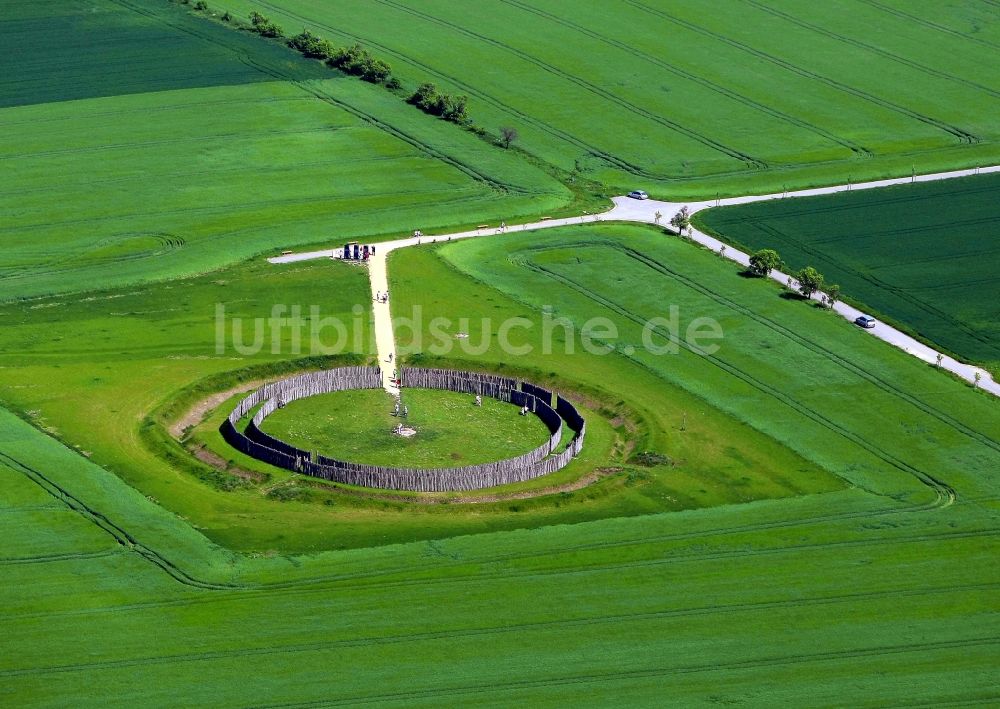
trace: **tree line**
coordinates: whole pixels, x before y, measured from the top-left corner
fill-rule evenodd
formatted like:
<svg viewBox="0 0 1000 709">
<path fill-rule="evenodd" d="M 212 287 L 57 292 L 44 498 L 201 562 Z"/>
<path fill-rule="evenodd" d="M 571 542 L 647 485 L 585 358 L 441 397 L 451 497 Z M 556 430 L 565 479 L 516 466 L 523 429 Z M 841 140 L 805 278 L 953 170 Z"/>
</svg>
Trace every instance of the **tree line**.
<svg viewBox="0 0 1000 709">
<path fill-rule="evenodd" d="M 819 292 L 823 293 L 821 302 L 825 307 L 832 308 L 839 299 L 840 286 L 836 284 L 826 284 L 824 275 L 812 266 L 806 266 L 798 271 L 789 278 L 787 285 L 792 290 L 794 277 L 795 287 L 802 296 L 807 299 Z M 765 278 L 774 270 L 783 271 L 787 266 L 775 249 L 763 248 L 750 255 L 748 272 L 755 277 Z M 691 214 L 689 208 L 685 205 L 671 218 L 670 223 L 681 236 L 686 231 L 691 234 Z M 726 247 L 722 245 L 720 253 L 724 253 Z M 657 224 L 661 215 L 657 212 Z"/>
<path fill-rule="evenodd" d="M 826 284 L 824 276 L 815 267 L 807 266 L 793 274 L 794 279 L 797 283 L 797 289 L 804 298 L 811 298 L 816 292 L 823 292 L 822 304 L 831 309 L 839 299 L 840 286 L 836 284 Z M 774 270 L 783 270 L 787 267 L 775 249 L 764 248 L 753 253 L 749 258 L 749 272 L 758 277 L 766 277 Z"/>
<path fill-rule="evenodd" d="M 304 29 L 301 33 L 287 39 L 285 44 L 307 58 L 323 61 L 327 66 L 396 92 L 403 91 L 403 84 L 393 75 L 390 63 L 376 57 L 358 42 L 350 46 L 336 47 L 331 42 Z M 425 82 L 406 98 L 407 102 L 428 114 L 472 129 L 482 136 L 488 135 L 482 130 L 473 126 L 468 110 L 468 95 L 442 93 L 433 83 Z M 250 14 L 250 26 L 237 22 L 230 12 L 226 12 L 219 17 L 223 22 L 236 24 L 242 28 L 269 39 L 281 39 L 285 37 L 283 29 L 276 23 L 259 12 L 253 10 Z M 501 127 L 499 143 L 508 149 L 518 138 L 518 131 L 511 127 Z M 203 0 L 199 0 L 192 5 L 197 12 L 209 12 L 208 4 Z M 189 0 L 178 0 L 183 5 L 191 4 Z"/>
<path fill-rule="evenodd" d="M 286 45 L 308 58 L 322 61 L 328 66 L 371 83 L 381 85 L 391 90 L 397 91 L 402 89 L 402 84 L 392 73 L 392 68 L 389 63 L 376 57 L 367 49 L 358 43 L 348 46 L 336 47 L 331 42 L 304 29 L 301 33 L 288 39 Z M 466 125 L 470 122 L 468 114 L 468 97 L 464 95 L 454 95 L 440 92 L 433 83 L 423 83 L 406 99 L 410 104 L 429 114 L 457 124 Z M 266 38 L 280 38 L 284 36 L 282 29 L 267 17 L 255 11 L 250 14 L 251 26 L 247 29 Z"/>
</svg>

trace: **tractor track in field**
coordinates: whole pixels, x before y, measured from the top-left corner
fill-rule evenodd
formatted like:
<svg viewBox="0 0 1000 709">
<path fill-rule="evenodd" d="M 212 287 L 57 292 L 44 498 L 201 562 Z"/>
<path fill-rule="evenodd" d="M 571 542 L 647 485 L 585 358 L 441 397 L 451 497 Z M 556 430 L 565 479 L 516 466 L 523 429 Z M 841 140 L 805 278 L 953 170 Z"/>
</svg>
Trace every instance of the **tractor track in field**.
<svg viewBox="0 0 1000 709">
<path fill-rule="evenodd" d="M 987 225 L 1000 222 L 1000 214 L 994 216 L 952 220 L 931 224 L 913 225 L 890 229 L 885 229 L 860 233 L 847 233 L 809 242 L 809 243 L 825 245 L 856 241 L 877 237 L 896 236 L 932 231 L 941 231 L 951 228 Z M 915 262 L 933 259 L 923 257 Z M 952 257 L 942 256 L 938 258 L 944 259 Z"/>
<path fill-rule="evenodd" d="M 932 650 L 960 649 L 1000 644 L 1000 638 L 988 636 L 961 640 L 943 640 L 893 645 L 872 646 L 847 650 L 824 651 L 704 664 L 665 666 L 618 670 L 608 670 L 535 679 L 514 679 L 504 682 L 479 683 L 403 691 L 383 694 L 366 695 L 302 702 L 254 705 L 254 709 L 304 709 L 312 707 L 427 700 L 431 698 L 454 697 L 483 694 L 495 699 L 499 692 L 580 685 L 590 685 L 634 679 L 644 679 L 739 670 L 751 670 L 811 663 L 905 654 L 916 652 L 925 653 Z"/>
<path fill-rule="evenodd" d="M 294 165 L 257 166 L 252 169 L 253 175 L 261 175 L 266 179 L 270 175 L 299 171 L 304 168 L 338 167 L 351 164 L 366 165 L 381 163 L 391 163 L 409 159 L 424 159 L 419 155 L 400 155 L 368 158 L 307 161 Z M 138 178 L 135 174 L 122 177 L 86 180 L 77 183 L 63 182 L 47 186 L 0 191 L 0 198 L 40 194 L 58 193 L 69 187 L 126 184 L 134 183 Z M 157 178 L 164 180 L 182 180 L 204 176 L 246 175 L 247 168 L 234 167 L 204 170 L 177 171 L 157 174 Z"/>
<path fill-rule="evenodd" d="M 421 69 L 428 76 L 435 77 L 461 89 L 464 93 L 515 117 L 520 121 L 537 129 L 557 139 L 578 147 L 586 155 L 593 157 L 614 168 L 635 176 L 655 180 L 667 180 L 685 182 L 729 176 L 740 176 L 748 174 L 746 168 L 725 170 L 696 175 L 658 173 L 629 162 L 514 107 L 492 96 L 457 78 L 366 36 L 354 34 L 261 0 L 258 5 L 330 34 L 377 49 L 384 54 Z M 815 161 L 807 164 L 812 167 L 857 163 L 857 156 Z M 893 155 L 914 157 L 949 150 L 950 145 L 896 153 Z M 776 164 L 768 167 L 768 171 L 775 172 L 798 169 L 802 165 L 786 165 Z"/>
<path fill-rule="evenodd" d="M 691 72 L 638 49 L 633 46 L 591 30 L 568 19 L 531 6 L 519 0 L 500 0 L 506 4 L 568 28 L 578 33 L 614 47 L 642 60 L 651 63 L 676 76 L 693 82 L 713 92 L 726 97 L 751 109 L 761 112 L 786 123 L 811 132 L 846 148 L 861 158 L 872 158 L 874 154 L 871 150 L 801 118 L 791 115 L 769 105 L 762 103 L 700 75 Z"/>
<path fill-rule="evenodd" d="M 707 550 L 701 545 L 684 547 L 649 558 L 627 560 L 602 561 L 581 565 L 577 558 L 580 551 L 612 551 L 656 543 L 657 539 L 641 539 L 578 547 L 559 548 L 556 552 L 515 555 L 494 559 L 457 560 L 437 568 L 444 570 L 473 567 L 470 572 L 422 578 L 398 578 L 413 567 L 405 567 L 324 578 L 268 584 L 249 584 L 228 590 L 239 591 L 228 595 L 208 594 L 181 599 L 123 604 L 59 611 L 45 611 L 22 613 L 6 613 L 0 623 L 25 618 L 67 616 L 86 616 L 161 608 L 182 608 L 211 604 L 241 603 L 266 598 L 276 591 L 282 591 L 284 599 L 329 595 L 331 591 L 343 592 L 373 590 L 388 591 L 414 588 L 447 588 L 452 586 L 518 579 L 562 578 L 641 569 L 649 570 L 692 563 L 744 561 L 761 557 L 818 553 L 844 549 L 862 549 L 938 543 L 963 540 L 994 540 L 998 531 L 992 527 L 958 532 L 954 531 L 879 538 L 862 538 L 758 548 L 745 543 L 738 547 Z M 549 560 L 554 556 L 573 556 L 577 563 L 571 566 L 554 564 L 519 568 L 493 568 L 506 561 Z M 684 538 L 702 540 L 706 535 L 691 533 Z"/>
<path fill-rule="evenodd" d="M 956 37 L 962 41 L 971 41 L 993 49 L 999 49 L 1000 45 L 953 29 L 891 7 L 875 0 L 859 0 L 866 4 L 888 14 L 898 17 L 908 23 L 916 23 L 942 33 Z"/>
<path fill-rule="evenodd" d="M 984 434 L 971 428 L 936 408 L 922 402 L 895 385 L 875 375 L 826 347 L 813 342 L 776 322 L 759 314 L 733 300 L 697 283 L 692 279 L 670 268 L 664 264 L 633 249 L 610 242 L 587 241 L 571 244 L 577 248 L 613 248 L 714 301 L 751 319 L 785 338 L 830 360 L 845 370 L 862 378 L 886 392 L 905 401 L 923 413 L 932 417 L 956 431 L 1000 453 L 1000 444 Z M 550 277 L 568 278 L 543 267 L 524 262 L 525 266 Z M 520 252 L 544 252 L 548 247 L 540 246 Z M 585 288 L 587 297 L 598 295 Z M 622 311 L 629 312 L 624 307 L 614 305 Z M 572 286 L 579 292 L 578 286 Z M 633 322 L 638 317 L 633 315 Z"/>
<path fill-rule="evenodd" d="M 425 194 L 423 190 L 415 190 L 409 191 L 399 191 L 379 193 L 369 192 L 362 194 L 338 196 L 324 195 L 305 197 L 295 197 L 279 198 L 219 206 L 204 206 L 131 213 L 130 217 L 168 217 L 176 215 L 209 215 L 224 214 L 234 210 L 308 204 L 320 202 L 349 201 L 366 198 L 387 196 L 391 194 L 397 196 L 405 196 Z M 65 227 L 104 222 L 115 219 L 114 217 L 96 216 L 77 219 L 69 219 L 50 222 L 39 222 L 15 226 L 0 227 L 0 233 L 12 233 L 57 227 Z M 483 195 L 479 194 L 435 202 L 435 206 L 440 205 L 449 206 L 473 200 L 482 200 Z M 369 213 L 363 210 L 352 214 Z"/>
<path fill-rule="evenodd" d="M 979 83 L 945 72 L 896 54 L 878 46 L 857 40 L 812 23 L 770 6 L 759 0 L 742 0 L 761 11 L 783 19 L 795 25 L 838 41 L 870 52 L 935 77 L 961 84 L 990 95 L 996 98 L 1000 98 L 1000 92 Z"/>
<path fill-rule="evenodd" d="M 94 259 L 92 263 L 104 265 L 124 264 L 130 262 L 163 256 L 186 246 L 186 240 L 175 235 L 163 233 L 152 233 L 146 232 L 117 234 L 106 238 L 88 248 L 61 254 L 45 263 L 26 270 L 15 267 L 0 268 L 0 281 L 10 281 L 75 270 L 78 266 L 74 263 L 82 258 L 86 258 L 93 250 L 138 238 L 147 238 L 156 242 L 156 247 L 144 248 L 135 252 Z"/>
<path fill-rule="evenodd" d="M 106 532 L 121 546 L 136 553 L 149 562 L 161 569 L 179 583 L 195 588 L 217 590 L 238 588 L 233 585 L 211 583 L 196 579 L 188 574 L 154 550 L 141 544 L 126 530 L 113 522 L 102 513 L 90 507 L 80 499 L 56 483 L 39 470 L 9 455 L 0 450 L 0 462 L 26 476 L 48 493 L 62 502 L 70 509 L 81 515 Z"/>
<path fill-rule="evenodd" d="M 509 562 L 543 558 L 551 560 L 555 555 L 628 548 L 691 539 L 794 528 L 817 523 L 893 516 L 940 508 L 942 504 L 940 498 L 925 504 L 902 504 L 898 507 L 810 516 L 793 519 L 649 536 L 639 538 L 561 546 L 557 549 L 532 553 L 512 553 L 474 560 L 457 559 L 436 569 L 441 571 L 473 565 L 477 570 L 467 574 L 433 578 L 390 580 L 412 567 L 406 566 L 344 574 L 333 574 L 284 582 L 228 584 L 201 581 L 181 572 L 170 562 L 138 545 L 123 531 L 108 530 L 102 522 L 105 518 L 76 502 L 72 505 L 45 476 L 4 453 L 0 453 L 0 459 L 38 483 L 43 488 L 110 532 L 122 545 L 139 552 L 142 557 L 160 567 L 176 580 L 195 589 L 240 591 L 233 601 L 282 590 L 301 593 L 325 593 L 331 589 L 392 588 L 446 584 L 502 578 L 581 574 L 611 569 L 654 567 L 666 564 L 744 558 L 748 556 L 784 554 L 837 548 L 879 546 L 981 537 L 994 538 L 997 530 L 991 528 L 933 533 L 874 539 L 855 539 L 749 549 L 745 547 L 708 552 L 702 548 L 672 553 L 669 557 L 646 560 L 592 564 L 585 567 L 535 567 L 518 571 L 506 570 L 484 573 L 480 568 Z M 178 601 L 157 602 L 66 612 L 70 614 L 101 612 L 162 606 L 184 606 L 192 603 L 211 602 L 216 596 Z"/>
<path fill-rule="evenodd" d="M 78 267 L 69 264 L 61 266 L 53 265 L 64 260 L 60 258 L 50 262 L 45 268 L 35 267 L 30 268 L 10 267 L 0 269 L 0 281 L 10 281 L 36 278 L 40 276 L 49 276 L 58 275 Z M 248 235 L 274 228 L 273 225 L 263 225 L 247 229 L 241 228 L 213 234 L 212 239 L 221 239 L 238 235 Z M 436 206 L 452 207 L 482 201 L 482 194 L 444 200 L 435 201 Z M 341 212 L 338 216 L 345 219 L 370 214 L 369 210 L 362 209 L 349 212 Z M 308 216 L 301 219 L 287 218 L 284 223 L 287 226 L 297 223 L 303 222 L 307 223 L 315 220 L 314 216 Z M 94 218 L 80 221 L 84 223 L 101 223 L 102 219 Z M 220 208 L 215 212 L 222 214 L 227 212 L 227 208 Z M 170 216 L 173 212 L 164 212 L 162 216 Z M 106 261 L 103 266 L 111 265 L 112 261 Z M 39 225 L 34 228 L 43 228 L 48 225 Z M 322 201 L 320 197 L 311 201 Z M 0 226 L 0 233 L 5 230 Z M 13 231 L 19 230 L 15 227 Z"/>
<path fill-rule="evenodd" d="M 347 128 L 318 127 L 306 129 L 273 129 L 250 133 L 243 131 L 232 133 L 219 133 L 215 134 L 122 143 L 116 143 L 33 152 L 0 154 L 0 159 L 6 160 L 17 159 L 34 159 L 47 157 L 93 153 L 103 153 L 118 150 L 128 150 L 195 143 L 210 142 L 217 142 L 242 138 L 256 139 L 315 133 L 328 133 L 332 130 L 343 130 Z"/>
<path fill-rule="evenodd" d="M 749 155 L 682 124 L 655 113 L 612 93 L 600 86 L 548 63 L 530 54 L 505 43 L 438 17 L 423 12 L 391 0 L 372 0 L 378 3 L 445 28 L 455 33 L 469 37 L 476 41 L 490 45 L 563 80 L 576 85 L 593 94 L 634 114 L 643 116 L 648 120 L 685 136 L 733 159 L 744 163 L 748 168 L 756 170 L 766 169 L 769 165 L 762 160 Z"/>
<path fill-rule="evenodd" d="M 334 35 L 338 35 L 350 41 L 361 42 L 401 61 L 411 64 L 432 76 L 458 87 L 469 95 L 512 115 L 527 124 L 558 139 L 565 141 L 596 157 L 618 169 L 651 179 L 666 179 L 666 176 L 646 171 L 639 166 L 629 163 L 578 138 L 517 109 L 454 77 L 369 38 L 348 32 L 295 13 L 262 0 L 257 4 Z M 739 170 L 731 174 L 740 174 Z"/>
<path fill-rule="evenodd" d="M 613 168 L 641 178 L 687 182 L 709 178 L 747 175 L 747 169 L 732 169 L 697 175 L 660 173 L 646 169 L 617 157 L 558 128 L 521 111 L 453 76 L 400 52 L 369 37 L 349 32 L 268 2 L 261 0 L 258 5 L 301 23 L 353 42 L 359 42 L 379 50 L 385 54 L 418 68 L 428 75 L 445 81 L 459 88 L 464 92 L 559 140 L 569 143 L 581 149 L 585 155 L 593 157 Z M 914 157 L 949 150 L 951 146 L 944 146 L 894 153 L 902 157 Z M 857 155 L 852 157 L 813 161 L 809 166 L 827 166 L 856 163 Z M 766 168 L 770 173 L 796 169 L 802 165 L 789 165 L 776 164 Z M 274 77 L 285 79 L 282 74 Z M 126 0 L 114 0 L 121 3 Z M 245 62 L 250 59 L 244 56 Z"/>
<path fill-rule="evenodd" d="M 659 328 L 654 328 L 659 335 L 694 354 L 700 355 L 717 367 L 746 383 L 764 395 L 773 398 L 790 407 L 804 417 L 808 418 L 857 445 L 885 463 L 914 477 L 938 494 L 940 506 L 945 507 L 957 500 L 954 489 L 931 474 L 914 467 L 902 460 L 890 455 L 854 432 L 848 430 L 790 396 L 778 392 L 751 374 L 702 351 L 686 342 L 673 340 Z M 922 405 L 907 394 L 820 346 L 809 342 L 783 327 L 726 298 L 701 287 L 656 261 L 626 247 L 618 247 L 627 255 L 730 308 L 749 317 L 782 336 L 831 359 L 845 369 L 913 405 L 922 412 L 936 418 L 960 432 L 1000 452 L 1000 445 L 982 434 L 967 427 L 933 408 Z M 569 287 L 581 294 L 639 325 L 647 322 L 622 306 L 564 275 L 525 260 L 521 263 L 527 268 Z M 575 244 L 582 248 L 598 246 L 593 241 Z M 633 362 L 633 357 L 619 353 Z"/>
<path fill-rule="evenodd" d="M 148 107 L 124 108 L 120 110 L 101 110 L 86 113 L 82 112 L 62 116 L 34 117 L 28 120 L 0 121 L 0 128 L 15 127 L 15 126 L 47 124 L 63 122 L 83 122 L 94 119 L 118 117 L 129 115 L 147 116 L 151 113 L 162 113 L 180 109 L 227 106 L 263 105 L 285 103 L 305 103 L 312 100 L 305 96 L 275 96 L 271 97 L 250 97 L 171 103 Z"/>
<path fill-rule="evenodd" d="M 797 65 L 791 62 L 724 35 L 643 3 L 638 0 L 623 0 L 628 4 L 648 14 L 664 19 L 671 23 L 733 47 L 798 75 L 818 82 L 837 90 L 933 127 L 951 135 L 961 143 L 974 144 L 981 142 L 981 138 L 961 128 L 926 115 L 902 105 Z"/>
<path fill-rule="evenodd" d="M 824 596 L 716 605 L 708 605 L 556 620 L 464 628 L 432 632 L 419 632 L 283 645 L 273 645 L 231 650 L 215 650 L 81 663 L 43 667 L 0 670 L 0 677 L 34 676 L 59 673 L 146 666 L 168 663 L 213 661 L 226 658 L 323 651 L 344 648 L 490 636 L 578 627 L 593 627 L 619 623 L 656 621 L 667 619 L 747 613 L 805 607 L 828 606 L 874 600 L 910 599 L 944 594 L 985 592 L 1000 589 L 999 583 L 957 585 L 924 589 L 895 589 Z"/>
<path fill-rule="evenodd" d="M 740 380 L 763 395 L 784 404 L 803 417 L 809 419 L 865 450 L 877 459 L 913 477 L 932 490 L 937 497 L 937 506 L 945 507 L 955 502 L 956 494 L 953 488 L 930 474 L 920 470 L 900 459 L 887 453 L 878 446 L 867 441 L 857 434 L 843 427 L 789 395 L 777 391 L 765 382 L 733 365 L 705 352 L 682 340 L 672 340 L 669 333 L 658 327 L 651 329 L 661 336 L 694 354 L 699 355 L 719 369 Z M 570 278 L 535 264 L 530 264 L 526 267 L 565 285 L 597 303 L 642 326 L 647 322 L 638 317 L 629 310 L 606 298 Z M 632 361 L 633 356 L 618 353 Z"/>
<path fill-rule="evenodd" d="M 119 555 L 123 553 L 123 549 L 118 548 L 98 551 L 55 554 L 30 557 L 24 557 L 4 558 L 0 559 L 0 566 L 13 565 L 22 565 L 69 561 L 91 560 L 106 557 Z"/>
<path fill-rule="evenodd" d="M 847 212 L 858 209 L 858 205 L 848 204 L 833 204 L 812 208 L 790 209 L 786 208 L 781 213 L 782 218 L 802 216 L 810 216 L 818 214 L 835 214 L 841 212 Z M 865 200 L 864 206 L 886 207 L 891 205 L 912 204 L 920 204 L 927 201 L 928 197 L 917 195 L 913 196 L 909 195 L 896 194 L 888 190 L 883 197 Z M 960 196 L 986 194 L 996 194 L 997 188 L 993 186 L 979 187 L 973 189 L 963 188 L 935 192 L 932 199 Z M 730 224 L 735 224 L 753 220 L 753 218 L 731 216 L 723 223 Z"/>
<path fill-rule="evenodd" d="M 380 120 L 372 114 L 368 114 L 322 90 L 314 84 L 305 84 L 301 82 L 295 82 L 302 90 L 313 95 L 320 100 L 340 108 L 364 121 L 373 125 L 384 132 L 420 150 L 424 154 L 450 166 L 469 177 L 475 182 L 486 184 L 500 194 L 527 195 L 529 191 L 500 182 L 467 163 L 443 152 L 428 144 L 420 141 L 408 133 Z"/>
<path fill-rule="evenodd" d="M 170 562 L 137 543 L 123 530 L 114 526 L 108 527 L 104 516 L 91 510 L 72 497 L 66 497 L 61 489 L 39 472 L 4 453 L 0 453 L 0 461 L 25 474 L 47 491 L 109 532 L 120 543 L 161 568 L 182 584 L 203 590 L 239 590 L 239 599 L 253 596 L 254 592 L 264 595 L 275 590 L 289 590 L 295 593 L 375 586 L 382 588 L 432 584 L 436 585 L 514 576 L 563 575 L 599 571 L 603 569 L 636 568 L 710 559 L 744 558 L 748 555 L 794 553 L 844 547 L 889 545 L 954 539 L 995 536 L 994 529 L 912 535 L 908 537 L 845 540 L 748 550 L 744 548 L 707 552 L 702 548 L 651 560 L 594 564 L 584 567 L 536 567 L 519 571 L 507 570 L 484 574 L 479 567 L 540 558 L 550 559 L 555 555 L 628 548 L 691 539 L 794 528 L 817 523 L 893 516 L 938 508 L 942 505 L 940 499 L 924 504 L 902 504 L 898 507 L 810 516 L 794 519 L 648 536 L 640 538 L 567 545 L 545 552 L 503 554 L 484 559 L 469 560 L 459 559 L 437 568 L 443 571 L 472 564 L 478 569 L 469 574 L 439 578 L 387 581 L 408 570 L 407 566 L 344 574 L 334 574 L 285 582 L 228 584 L 201 581 L 179 570 Z M 168 605 L 172 606 L 209 601 L 205 598 L 173 602 L 131 605 L 135 608 Z M 124 608 L 119 606 L 100 610 L 109 611 Z"/>
<path fill-rule="evenodd" d="M 805 348 L 823 356 L 847 371 L 862 378 L 886 392 L 903 400 L 923 413 L 932 417 L 956 431 L 1000 453 L 1000 443 L 962 423 L 956 419 L 934 407 L 922 402 L 894 384 L 874 374 L 832 350 L 808 339 L 775 321 L 759 314 L 735 301 L 699 284 L 694 280 L 662 263 L 626 246 L 623 250 L 632 258 L 641 262 L 728 308 L 732 309 Z"/>
</svg>

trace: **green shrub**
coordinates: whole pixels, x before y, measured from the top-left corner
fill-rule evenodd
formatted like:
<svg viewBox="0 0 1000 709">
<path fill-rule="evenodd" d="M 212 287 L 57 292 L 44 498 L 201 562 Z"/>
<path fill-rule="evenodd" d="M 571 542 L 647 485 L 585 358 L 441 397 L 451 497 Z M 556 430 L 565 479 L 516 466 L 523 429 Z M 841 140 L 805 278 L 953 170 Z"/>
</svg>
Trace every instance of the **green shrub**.
<svg viewBox="0 0 1000 709">
<path fill-rule="evenodd" d="M 369 51 L 357 43 L 351 46 L 339 48 L 331 52 L 327 61 L 328 65 L 349 74 L 359 76 L 364 80 L 373 83 L 381 83 L 389 79 L 391 72 L 391 65 L 371 55 Z"/>
<path fill-rule="evenodd" d="M 266 495 L 268 499 L 280 502 L 305 501 L 310 498 L 310 494 L 308 490 L 296 484 L 275 487 L 268 491 Z"/>
<path fill-rule="evenodd" d="M 437 87 L 432 83 L 427 82 L 420 85 L 414 93 L 409 97 L 408 102 L 425 111 L 430 112 L 432 106 L 436 103 L 438 96 Z"/>
<path fill-rule="evenodd" d="M 633 456 L 630 462 L 645 467 L 653 467 L 663 465 L 672 465 L 672 461 L 668 456 L 652 451 L 644 451 Z"/>
<path fill-rule="evenodd" d="M 461 124 L 468 122 L 468 114 L 467 107 L 468 97 L 463 95 L 455 96 L 438 92 L 436 86 L 432 83 L 425 83 L 420 85 L 408 101 L 427 113 L 438 116 L 452 122 Z"/>
<path fill-rule="evenodd" d="M 336 51 L 329 41 L 316 36 L 307 30 L 288 40 L 288 46 L 298 51 L 308 58 L 323 59 L 327 59 Z"/>
<path fill-rule="evenodd" d="M 262 36 L 272 38 L 282 37 L 284 33 L 275 23 L 259 13 L 255 11 L 250 14 L 252 26 L 250 30 Z"/>
</svg>

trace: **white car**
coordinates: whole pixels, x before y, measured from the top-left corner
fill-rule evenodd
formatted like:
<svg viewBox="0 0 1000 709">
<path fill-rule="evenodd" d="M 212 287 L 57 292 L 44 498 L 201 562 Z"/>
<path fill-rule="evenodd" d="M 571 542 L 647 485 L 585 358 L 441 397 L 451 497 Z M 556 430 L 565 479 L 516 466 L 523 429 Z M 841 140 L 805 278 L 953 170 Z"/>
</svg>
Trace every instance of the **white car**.
<svg viewBox="0 0 1000 709">
<path fill-rule="evenodd" d="M 645 191 L 639 190 L 635 190 L 626 195 L 630 198 L 641 200 L 645 200 L 650 199 L 648 195 Z"/>
</svg>

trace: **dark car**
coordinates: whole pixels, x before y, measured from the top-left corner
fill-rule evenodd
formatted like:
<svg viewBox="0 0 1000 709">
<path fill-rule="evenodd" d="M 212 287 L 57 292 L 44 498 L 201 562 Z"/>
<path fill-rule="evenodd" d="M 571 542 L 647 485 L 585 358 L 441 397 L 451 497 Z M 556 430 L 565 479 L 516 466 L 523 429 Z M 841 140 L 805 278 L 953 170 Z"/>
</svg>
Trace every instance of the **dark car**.
<svg viewBox="0 0 1000 709">
<path fill-rule="evenodd" d="M 876 324 L 876 319 L 866 316 L 860 316 L 854 320 L 855 324 L 867 329 L 874 328 Z"/>
</svg>

